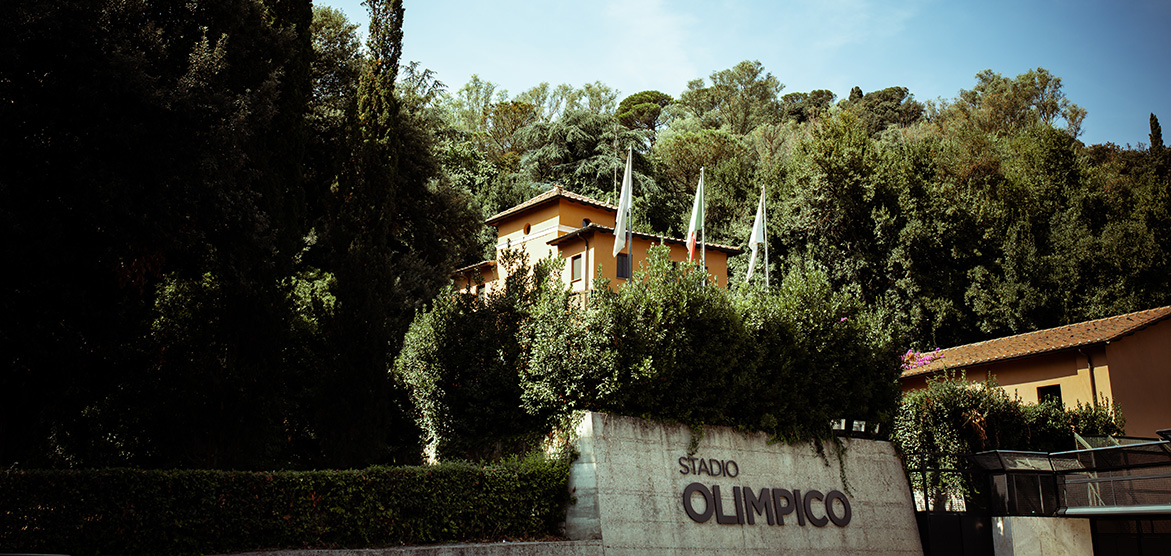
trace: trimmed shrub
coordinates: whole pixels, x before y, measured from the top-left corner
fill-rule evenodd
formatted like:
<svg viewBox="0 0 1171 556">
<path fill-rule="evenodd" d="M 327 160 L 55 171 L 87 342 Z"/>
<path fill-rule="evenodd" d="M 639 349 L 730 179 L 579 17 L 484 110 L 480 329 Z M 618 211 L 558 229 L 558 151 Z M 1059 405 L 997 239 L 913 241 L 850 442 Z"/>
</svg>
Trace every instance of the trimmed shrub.
<svg viewBox="0 0 1171 556">
<path fill-rule="evenodd" d="M 255 472 L 120 469 L 0 471 L 0 552 L 51 552 L 75 554 L 174 555 L 220 553 L 279 548 L 353 548 L 461 541 L 554 536 L 568 500 L 568 458 L 536 456 L 489 465 L 455 462 L 419 467 L 374 467 L 362 470 Z"/>
</svg>

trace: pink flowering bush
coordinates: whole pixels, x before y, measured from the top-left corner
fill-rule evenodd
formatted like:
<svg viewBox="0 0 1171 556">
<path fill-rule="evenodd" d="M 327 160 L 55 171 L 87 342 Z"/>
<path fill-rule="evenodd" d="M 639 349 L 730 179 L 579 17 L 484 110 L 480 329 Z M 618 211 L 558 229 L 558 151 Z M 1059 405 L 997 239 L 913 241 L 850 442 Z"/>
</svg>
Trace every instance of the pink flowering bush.
<svg viewBox="0 0 1171 556">
<path fill-rule="evenodd" d="M 935 348 L 935 351 L 925 352 L 917 352 L 909 348 L 906 353 L 901 358 L 901 368 L 905 371 L 922 367 L 928 365 L 933 361 L 942 357 L 941 348 Z"/>
</svg>

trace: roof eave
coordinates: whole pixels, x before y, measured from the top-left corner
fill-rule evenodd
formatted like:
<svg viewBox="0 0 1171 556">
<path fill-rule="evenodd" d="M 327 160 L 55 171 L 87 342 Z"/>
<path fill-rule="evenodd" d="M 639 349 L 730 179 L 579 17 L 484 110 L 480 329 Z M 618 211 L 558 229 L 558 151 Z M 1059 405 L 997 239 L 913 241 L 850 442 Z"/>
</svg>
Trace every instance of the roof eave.
<svg viewBox="0 0 1171 556">
<path fill-rule="evenodd" d="M 1070 345 L 1062 346 L 1020 354 L 1015 354 L 1002 357 L 968 360 L 953 365 L 943 364 L 941 366 L 929 365 L 900 374 L 900 379 L 935 374 L 948 371 L 959 371 L 974 367 L 979 366 L 1023 359 L 1074 349 L 1081 349 L 1092 346 L 1108 344 L 1112 340 L 1098 340 Z"/>
<path fill-rule="evenodd" d="M 614 234 L 613 228 L 602 226 L 595 224 L 591 224 L 552 239 L 546 243 L 550 245 L 557 245 L 576 238 L 587 233 L 602 232 L 612 235 Z M 686 245 L 686 241 L 681 239 L 664 236 L 658 236 L 641 232 L 631 232 L 634 236 L 651 241 L 658 240 L 661 242 L 668 242 L 681 245 Z M 706 244 L 707 248 L 726 253 L 729 256 L 734 256 L 743 253 L 743 250 L 735 247 L 717 244 Z"/>
<path fill-rule="evenodd" d="M 508 218 L 562 199 L 579 204 L 596 208 L 610 212 L 617 213 L 617 207 L 585 196 L 566 191 L 561 186 L 554 186 L 553 188 L 525 202 L 500 212 L 485 220 L 486 225 L 495 225 Z"/>
</svg>

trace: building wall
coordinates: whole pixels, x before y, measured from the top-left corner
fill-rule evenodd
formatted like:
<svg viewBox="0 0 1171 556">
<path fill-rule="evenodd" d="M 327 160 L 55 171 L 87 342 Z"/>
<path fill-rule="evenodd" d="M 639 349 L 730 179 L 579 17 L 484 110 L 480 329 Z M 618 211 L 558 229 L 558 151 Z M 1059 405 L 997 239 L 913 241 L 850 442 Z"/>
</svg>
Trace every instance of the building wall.
<svg viewBox="0 0 1171 556">
<path fill-rule="evenodd" d="M 581 240 L 568 241 L 559 245 L 561 256 L 566 260 L 562 275 L 563 282 L 569 285 L 572 292 L 583 292 L 592 288 L 592 281 L 596 274 L 596 267 L 598 260 L 598 251 L 596 243 L 598 238 L 597 234 L 592 234 L 592 237 Z M 578 280 L 572 280 L 572 258 L 578 255 L 582 255 L 582 277 Z"/>
<path fill-rule="evenodd" d="M 560 205 L 560 223 L 573 229 L 581 228 L 583 219 L 588 219 L 595 224 L 613 228 L 616 224 L 616 213 L 596 207 L 577 203 L 563 198 L 558 200 Z"/>
<path fill-rule="evenodd" d="M 612 234 L 596 233 L 586 239 L 569 241 L 556 246 L 548 245 L 548 241 L 581 228 L 585 219 L 602 226 L 614 227 L 616 214 L 607 210 L 562 198 L 516 214 L 496 224 L 498 232 L 497 252 L 506 248 L 523 249 L 528 255 L 530 265 L 545 257 L 559 255 L 565 259 L 563 278 L 573 291 L 580 292 L 592 288 L 592 280 L 598 276 L 608 277 L 616 288 L 626 281 L 617 277 L 617 263 L 612 251 L 614 238 Z M 707 265 L 709 272 L 720 286 L 727 286 L 727 253 L 710 250 L 707 254 Z M 641 262 L 647 259 L 650 247 L 658 242 L 643 238 L 633 237 L 634 270 L 638 271 Z M 582 280 L 572 281 L 572 257 L 579 254 L 583 256 L 584 276 Z M 687 249 L 682 245 L 669 243 L 671 260 L 680 261 L 687 260 Z M 497 266 L 491 277 L 483 276 L 486 283 L 505 277 L 505 271 Z M 467 280 L 463 279 L 461 289 L 467 289 Z M 629 253 L 629 245 L 623 252 Z M 490 282 L 488 288 L 496 286 Z M 598 275 L 599 264 L 602 271 Z"/>
<path fill-rule="evenodd" d="M 910 491 L 902 465 L 890 443 L 856 439 L 844 441 L 844 454 L 840 460 L 829 450 L 821 455 L 811 444 L 771 443 L 765 434 L 748 435 L 725 427 L 707 427 L 692 451 L 693 433 L 687 426 L 654 423 L 633 418 L 587 412 L 577 424 L 574 442 L 581 456 L 571 465 L 570 487 L 577 501 L 566 512 L 566 537 L 576 540 L 600 540 L 606 556 L 680 554 L 717 556 L 759 554 L 922 555 Z M 803 501 L 801 513 L 793 507 L 776 520 L 776 507 L 788 496 Z M 769 508 L 751 509 L 742 493 L 749 490 Z"/>
<path fill-rule="evenodd" d="M 505 249 L 519 249 L 525 252 L 531 265 L 546 257 L 562 255 L 566 260 L 564 274 L 566 283 L 570 283 L 569 276 L 570 271 L 569 264 L 570 257 L 584 250 L 584 241 L 572 253 L 565 251 L 565 245 L 560 247 L 548 245 L 549 241 L 580 228 L 584 218 L 599 225 L 613 226 L 615 215 L 604 209 L 560 198 L 552 202 L 513 215 L 497 224 L 498 239 L 496 245 L 497 253 Z M 588 287 L 589 278 L 570 285 L 573 291 L 582 291 Z M 502 269 L 493 275 L 493 281 L 506 276 L 506 272 Z M 586 273 L 592 277 L 594 270 L 590 267 Z M 498 284 L 492 283 L 488 288 L 494 288 Z M 589 258 L 594 259 L 592 252 Z"/>
<path fill-rule="evenodd" d="M 594 277 L 596 268 L 600 263 L 602 271 L 600 275 L 610 279 L 613 287 L 620 287 L 626 280 L 617 278 L 617 260 L 613 255 L 614 235 L 607 233 L 605 234 L 594 234 L 590 241 L 590 276 Z M 728 283 L 727 268 L 727 254 L 719 251 L 709 250 L 707 254 L 707 266 L 709 273 L 720 287 L 726 287 Z M 633 237 L 633 270 L 637 272 L 649 257 L 650 248 L 655 245 L 659 245 L 659 241 Z M 668 255 L 670 260 L 680 262 L 688 260 L 688 252 L 685 246 L 673 243 L 666 243 L 670 250 Z M 579 246 L 577 241 L 573 245 L 563 244 L 563 254 L 568 260 L 585 246 Z M 626 246 L 622 252 L 630 253 L 630 246 Z M 566 275 L 568 281 L 568 269 Z"/>
<path fill-rule="evenodd" d="M 1063 351 L 1007 361 L 990 365 L 975 367 L 969 372 L 975 376 L 984 377 L 990 373 L 995 376 L 1001 388 L 1012 397 L 1016 397 L 1027 403 L 1035 403 L 1039 402 L 1038 387 L 1060 386 L 1061 397 L 1067 407 L 1074 407 L 1079 403 L 1092 403 L 1094 397 L 1089 377 L 1085 370 L 1084 358 L 1077 351 Z"/>
<path fill-rule="evenodd" d="M 548 203 L 516 215 L 498 224 L 497 252 L 507 248 L 524 250 L 528 255 L 530 264 L 556 253 L 556 248 L 546 244 L 549 241 L 567 232 L 561 230 L 561 220 L 558 203 Z M 525 232 L 526 225 L 530 230 Z"/>
<path fill-rule="evenodd" d="M 1105 350 L 1109 363 L 1109 381 L 1114 401 L 1120 405 L 1123 415 L 1127 418 L 1126 430 L 1128 435 L 1135 436 L 1154 437 L 1157 430 L 1171 427 L 1171 320 L 1165 320 L 1107 344 Z"/>
<path fill-rule="evenodd" d="M 1018 398 L 1027 403 L 1038 403 L 1038 387 L 1059 385 L 1063 402 L 1068 407 L 1075 407 L 1079 402 L 1092 404 L 1094 385 L 1090 380 L 1086 358 L 1075 350 L 1070 350 L 962 368 L 967 381 L 978 382 L 994 376 L 999 386 L 1010 396 Z M 925 388 L 927 376 L 938 376 L 939 372 L 928 375 L 918 375 L 901 381 L 903 393 Z M 1102 364 L 1103 368 L 1095 368 L 1099 377 L 1105 374 L 1104 356 L 1096 357 L 1091 354 L 1095 367 Z M 955 369 L 956 374 L 962 369 Z"/>
</svg>

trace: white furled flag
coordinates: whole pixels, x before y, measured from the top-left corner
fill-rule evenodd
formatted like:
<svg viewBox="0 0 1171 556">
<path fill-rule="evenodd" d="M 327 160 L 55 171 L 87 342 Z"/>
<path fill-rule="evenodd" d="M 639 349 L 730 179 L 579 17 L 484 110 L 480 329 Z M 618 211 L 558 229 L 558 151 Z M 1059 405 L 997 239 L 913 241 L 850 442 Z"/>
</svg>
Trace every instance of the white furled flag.
<svg viewBox="0 0 1171 556">
<path fill-rule="evenodd" d="M 751 279 L 753 274 L 758 252 L 759 246 L 766 243 L 766 215 L 765 192 L 762 186 L 762 191 L 756 215 L 748 245 L 752 252 L 750 259 L 747 273 L 746 282 Z M 765 247 L 767 253 L 767 244 Z"/>
<path fill-rule="evenodd" d="M 618 213 L 614 232 L 615 236 L 615 241 L 613 251 L 613 256 L 617 256 L 625 246 L 627 233 L 630 226 L 630 217 L 632 201 L 632 147 L 628 151 L 628 157 L 622 185 L 618 207 Z"/>
<path fill-rule="evenodd" d="M 695 253 L 698 237 L 704 228 L 704 176 L 703 169 L 701 166 L 701 172 L 694 202 L 687 238 L 687 247 L 689 254 L 689 260 L 695 261 Z"/>
</svg>

